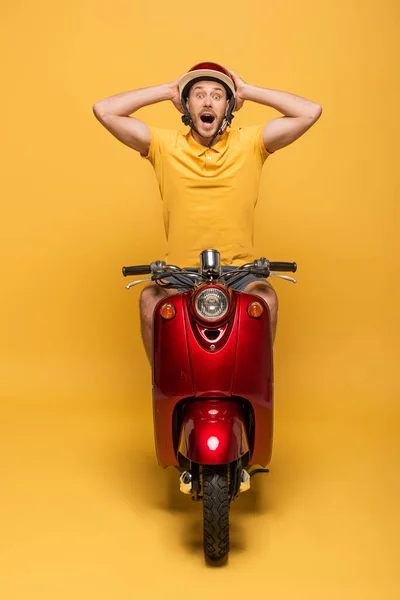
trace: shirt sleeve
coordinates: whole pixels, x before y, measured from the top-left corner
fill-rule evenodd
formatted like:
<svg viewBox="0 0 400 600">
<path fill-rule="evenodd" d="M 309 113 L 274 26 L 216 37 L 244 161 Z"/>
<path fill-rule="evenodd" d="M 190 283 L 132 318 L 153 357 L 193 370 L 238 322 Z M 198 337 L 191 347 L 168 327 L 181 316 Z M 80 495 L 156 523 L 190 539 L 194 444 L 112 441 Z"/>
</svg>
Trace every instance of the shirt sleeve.
<svg viewBox="0 0 400 600">
<path fill-rule="evenodd" d="M 166 153 L 172 150 L 175 145 L 178 132 L 174 130 L 164 129 L 153 127 L 149 127 L 151 138 L 149 150 L 147 155 L 139 155 L 143 158 L 149 161 L 156 170 L 160 167 L 162 156 Z"/>
<path fill-rule="evenodd" d="M 264 145 L 262 137 L 264 125 L 258 125 L 254 126 L 245 127 L 241 128 L 242 135 L 253 151 L 258 161 L 263 165 L 266 159 L 272 154 L 267 151 Z"/>
<path fill-rule="evenodd" d="M 140 155 L 143 159 L 147 160 L 151 163 L 154 168 L 158 161 L 161 154 L 162 141 L 161 140 L 160 129 L 153 127 L 149 127 L 151 138 L 148 154 L 147 155 L 141 154 Z"/>
<path fill-rule="evenodd" d="M 256 152 L 259 156 L 263 164 L 265 161 L 273 152 L 270 153 L 265 147 L 262 136 L 264 128 L 264 125 L 260 125 L 262 126 L 257 126 L 256 130 L 255 141 L 255 150 Z"/>
</svg>

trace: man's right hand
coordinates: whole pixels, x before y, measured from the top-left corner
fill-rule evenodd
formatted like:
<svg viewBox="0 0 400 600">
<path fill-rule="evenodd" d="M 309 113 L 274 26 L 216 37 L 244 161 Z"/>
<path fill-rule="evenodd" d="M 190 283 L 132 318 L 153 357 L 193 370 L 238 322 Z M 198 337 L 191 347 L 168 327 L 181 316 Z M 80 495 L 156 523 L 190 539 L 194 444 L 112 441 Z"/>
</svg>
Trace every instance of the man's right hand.
<svg viewBox="0 0 400 600">
<path fill-rule="evenodd" d="M 182 77 L 180 77 L 175 80 L 170 82 L 168 86 L 171 91 L 172 96 L 171 99 L 172 102 L 179 112 L 183 114 L 184 112 L 181 105 L 181 101 L 179 91 L 179 82 L 181 78 Z"/>
</svg>

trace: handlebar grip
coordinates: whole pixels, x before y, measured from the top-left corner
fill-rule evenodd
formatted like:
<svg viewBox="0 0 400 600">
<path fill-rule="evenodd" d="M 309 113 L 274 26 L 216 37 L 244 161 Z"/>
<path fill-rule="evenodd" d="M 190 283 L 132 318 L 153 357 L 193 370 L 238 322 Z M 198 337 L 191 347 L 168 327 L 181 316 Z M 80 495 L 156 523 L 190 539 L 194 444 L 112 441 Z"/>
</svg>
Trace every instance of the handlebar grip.
<svg viewBox="0 0 400 600">
<path fill-rule="evenodd" d="M 142 275 L 152 274 L 151 273 L 150 265 L 141 265 L 137 266 L 132 266 L 124 267 L 122 268 L 122 272 L 123 276 Z"/>
<path fill-rule="evenodd" d="M 293 272 L 293 273 L 297 271 L 297 265 L 294 261 L 293 263 L 289 262 L 270 262 L 270 271 L 272 271 Z"/>
</svg>

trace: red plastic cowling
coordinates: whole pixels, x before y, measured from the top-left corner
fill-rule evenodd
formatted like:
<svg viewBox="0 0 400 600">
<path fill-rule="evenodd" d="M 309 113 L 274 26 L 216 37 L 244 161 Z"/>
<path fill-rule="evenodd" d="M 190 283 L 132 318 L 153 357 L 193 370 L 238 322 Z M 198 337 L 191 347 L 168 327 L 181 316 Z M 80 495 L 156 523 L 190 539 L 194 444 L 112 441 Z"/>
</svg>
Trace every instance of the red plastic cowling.
<svg viewBox="0 0 400 600">
<path fill-rule="evenodd" d="M 191 292 L 169 296 L 168 300 L 176 309 L 175 318 L 168 320 L 163 319 L 159 311 L 165 299 L 156 306 L 154 314 L 154 339 L 153 400 L 156 451 L 159 465 L 165 468 L 171 465 L 178 466 L 177 449 L 182 422 L 174 420 L 174 410 L 180 402 L 205 401 L 235 402 L 234 398 L 241 398 L 246 406 L 251 406 L 254 428 L 247 434 L 251 450 L 250 464 L 267 466 L 271 458 L 273 426 L 273 374 L 271 333 L 268 307 L 260 297 L 233 290 L 234 310 L 228 319 L 225 331 L 220 340 L 207 343 L 200 333 L 190 307 L 192 300 Z M 250 301 L 260 302 L 265 310 L 257 320 L 250 317 L 246 311 Z M 211 343 L 216 347 L 211 351 Z"/>
<path fill-rule="evenodd" d="M 203 400 L 201 401 L 190 401 L 185 408 L 181 429 L 178 450 L 184 457 L 193 462 L 206 465 L 221 464 L 226 464 L 237 460 L 249 451 L 249 446 L 245 426 L 240 407 L 237 402 L 224 400 Z"/>
</svg>

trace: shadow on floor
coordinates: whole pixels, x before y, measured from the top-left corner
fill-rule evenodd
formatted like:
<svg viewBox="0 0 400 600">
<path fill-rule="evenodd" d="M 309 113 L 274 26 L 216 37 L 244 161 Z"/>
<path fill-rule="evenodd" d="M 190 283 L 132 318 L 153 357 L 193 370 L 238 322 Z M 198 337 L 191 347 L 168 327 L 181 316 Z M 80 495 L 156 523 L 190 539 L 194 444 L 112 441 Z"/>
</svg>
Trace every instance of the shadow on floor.
<svg viewBox="0 0 400 600">
<path fill-rule="evenodd" d="M 143 503 L 154 509 L 164 511 L 177 518 L 176 529 L 177 538 L 181 538 L 183 546 L 191 553 L 202 555 L 203 551 L 203 503 L 193 501 L 190 496 L 183 495 L 179 488 L 179 471 L 173 467 L 163 469 L 158 466 L 154 454 L 149 452 L 136 456 L 132 449 L 120 448 L 120 452 L 114 456 L 112 468 L 112 476 L 131 506 L 136 508 L 138 503 Z M 232 503 L 230 517 L 230 540 L 231 552 L 243 552 L 246 548 L 246 530 L 243 520 L 249 515 L 258 515 L 262 517 L 269 513 L 271 501 L 269 490 L 269 484 L 272 478 L 272 474 L 258 474 L 252 479 L 251 488 L 247 492 L 240 494 L 238 499 Z"/>
</svg>

